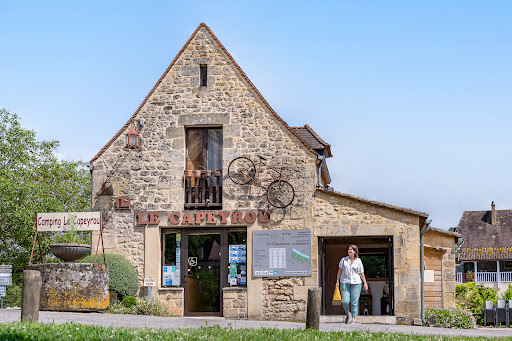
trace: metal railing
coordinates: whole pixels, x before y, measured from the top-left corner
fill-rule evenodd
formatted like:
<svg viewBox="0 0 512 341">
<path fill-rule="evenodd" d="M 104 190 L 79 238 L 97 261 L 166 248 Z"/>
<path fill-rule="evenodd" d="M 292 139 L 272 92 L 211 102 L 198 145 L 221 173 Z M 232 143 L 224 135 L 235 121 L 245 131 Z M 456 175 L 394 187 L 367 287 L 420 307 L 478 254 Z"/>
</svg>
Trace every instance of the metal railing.
<svg viewBox="0 0 512 341">
<path fill-rule="evenodd" d="M 222 208 L 222 170 L 185 170 L 185 208 Z"/>
<path fill-rule="evenodd" d="M 461 284 L 459 283 L 463 283 L 463 273 L 461 272 L 457 272 L 456 275 L 456 283 Z"/>
</svg>

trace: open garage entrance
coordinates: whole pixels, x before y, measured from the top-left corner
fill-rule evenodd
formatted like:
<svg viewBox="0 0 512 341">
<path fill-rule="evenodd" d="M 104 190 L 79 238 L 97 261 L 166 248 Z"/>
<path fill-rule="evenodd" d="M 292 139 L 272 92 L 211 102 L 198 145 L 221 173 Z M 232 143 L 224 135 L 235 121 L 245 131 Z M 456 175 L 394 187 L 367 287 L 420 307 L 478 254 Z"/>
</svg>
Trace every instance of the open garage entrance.
<svg viewBox="0 0 512 341">
<path fill-rule="evenodd" d="M 335 287 L 339 261 L 347 255 L 348 246 L 351 244 L 357 245 L 359 249 L 359 255 L 363 263 L 365 270 L 365 274 L 369 288 L 369 292 L 362 292 L 359 303 L 359 312 L 360 316 L 367 315 L 379 316 L 384 315 L 394 315 L 393 279 L 394 275 L 393 264 L 393 238 L 390 236 L 380 237 L 319 237 L 319 253 L 321 264 L 320 272 L 322 291 L 322 315 L 345 315 L 343 306 L 332 306 L 332 298 Z"/>
</svg>

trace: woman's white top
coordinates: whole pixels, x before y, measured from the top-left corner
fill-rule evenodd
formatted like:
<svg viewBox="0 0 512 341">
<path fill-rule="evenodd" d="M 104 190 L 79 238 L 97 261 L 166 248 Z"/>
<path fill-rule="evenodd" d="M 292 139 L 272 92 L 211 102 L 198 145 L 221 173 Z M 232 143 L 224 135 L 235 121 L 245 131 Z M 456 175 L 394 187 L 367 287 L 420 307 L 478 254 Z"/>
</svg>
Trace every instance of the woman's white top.
<svg viewBox="0 0 512 341">
<path fill-rule="evenodd" d="M 349 257 L 348 255 L 340 260 L 339 266 L 342 270 L 340 281 L 341 283 L 352 284 L 358 284 L 363 283 L 361 279 L 360 274 L 364 273 L 364 268 L 362 262 L 360 258 L 356 258 L 351 265 Z"/>
</svg>

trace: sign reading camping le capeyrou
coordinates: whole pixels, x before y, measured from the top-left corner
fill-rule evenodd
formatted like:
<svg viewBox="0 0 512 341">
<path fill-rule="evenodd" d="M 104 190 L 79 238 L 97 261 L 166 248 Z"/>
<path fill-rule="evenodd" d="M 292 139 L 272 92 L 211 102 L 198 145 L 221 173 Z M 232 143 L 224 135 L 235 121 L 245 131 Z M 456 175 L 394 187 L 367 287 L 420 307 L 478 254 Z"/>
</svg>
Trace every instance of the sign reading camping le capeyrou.
<svg viewBox="0 0 512 341">
<path fill-rule="evenodd" d="M 101 212 L 59 212 L 57 213 L 37 213 L 36 223 L 38 231 L 65 231 L 70 229 L 73 224 L 77 231 L 83 231 L 100 230 L 101 224 Z"/>
</svg>

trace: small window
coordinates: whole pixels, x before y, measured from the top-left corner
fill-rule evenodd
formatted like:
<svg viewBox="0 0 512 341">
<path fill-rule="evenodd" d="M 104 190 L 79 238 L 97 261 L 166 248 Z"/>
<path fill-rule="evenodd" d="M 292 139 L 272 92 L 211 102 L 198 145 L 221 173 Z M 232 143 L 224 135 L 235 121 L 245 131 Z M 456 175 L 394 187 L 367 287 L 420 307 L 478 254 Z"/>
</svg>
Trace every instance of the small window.
<svg viewBox="0 0 512 341">
<path fill-rule="evenodd" d="M 200 86 L 202 87 L 206 87 L 207 85 L 207 65 L 200 65 Z"/>
<path fill-rule="evenodd" d="M 181 233 L 171 232 L 165 231 L 163 234 L 162 273 L 162 287 L 179 286 L 181 278 L 180 260 L 181 252 Z"/>
<path fill-rule="evenodd" d="M 235 230 L 229 230 L 228 233 L 229 252 L 228 259 L 228 286 L 247 286 L 247 233 L 247 229 L 237 229 Z"/>
</svg>

